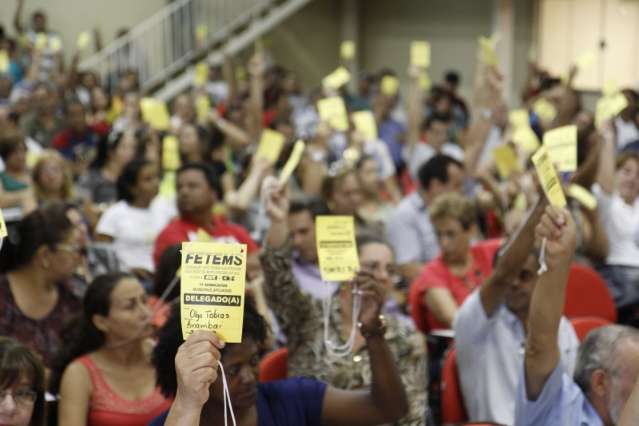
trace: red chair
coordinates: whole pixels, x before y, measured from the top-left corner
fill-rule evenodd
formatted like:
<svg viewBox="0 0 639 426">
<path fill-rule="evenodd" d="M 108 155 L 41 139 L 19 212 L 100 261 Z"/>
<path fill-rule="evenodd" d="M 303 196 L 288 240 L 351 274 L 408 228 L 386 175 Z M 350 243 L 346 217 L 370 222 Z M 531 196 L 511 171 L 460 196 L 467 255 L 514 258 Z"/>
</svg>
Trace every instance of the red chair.
<svg viewBox="0 0 639 426">
<path fill-rule="evenodd" d="M 589 267 L 580 264 L 572 263 L 570 271 L 566 293 L 566 299 L 564 309 L 564 315 L 569 318 L 580 317 L 597 317 L 605 319 L 613 323 L 617 321 L 617 313 L 614 302 L 611 296 L 607 285 L 598 273 Z"/>
<path fill-rule="evenodd" d="M 572 324 L 576 334 L 580 342 L 582 342 L 590 331 L 611 324 L 611 322 L 605 319 L 597 317 L 581 317 L 577 318 L 573 318 L 570 320 Z"/>
<path fill-rule="evenodd" d="M 268 354 L 261 360 L 259 368 L 259 382 L 267 382 L 286 379 L 288 375 L 288 348 L 282 348 L 271 352 Z"/>
<path fill-rule="evenodd" d="M 442 423 L 456 423 L 468 421 L 468 416 L 464 405 L 463 396 L 461 390 L 456 362 L 456 352 L 455 348 L 450 348 L 447 352 L 444 358 L 444 362 L 442 370 L 441 387 L 441 411 Z"/>
</svg>

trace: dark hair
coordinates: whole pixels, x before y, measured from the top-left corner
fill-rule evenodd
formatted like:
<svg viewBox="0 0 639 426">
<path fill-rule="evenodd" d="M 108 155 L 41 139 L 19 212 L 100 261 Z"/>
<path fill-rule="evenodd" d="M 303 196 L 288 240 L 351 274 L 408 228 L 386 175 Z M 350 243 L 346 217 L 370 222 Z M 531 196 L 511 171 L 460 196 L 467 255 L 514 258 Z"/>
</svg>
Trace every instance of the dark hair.
<svg viewBox="0 0 639 426">
<path fill-rule="evenodd" d="M 355 165 L 355 170 L 360 170 L 364 165 L 367 161 L 376 161 L 375 157 L 369 154 L 364 154 L 360 156 Z"/>
<path fill-rule="evenodd" d="M 393 251 L 394 251 L 390 245 L 388 241 L 381 237 L 372 233 L 364 232 L 366 233 L 359 233 L 356 237 L 356 245 L 359 253 L 363 247 L 370 244 L 379 244 L 384 245 L 388 247 Z"/>
<path fill-rule="evenodd" d="M 442 123 L 447 125 L 451 123 L 451 118 L 450 114 L 434 113 L 423 121 L 421 127 L 421 131 L 427 131 L 432 127 L 434 123 Z"/>
<path fill-rule="evenodd" d="M 88 287 L 83 300 L 83 312 L 68 320 L 64 325 L 61 332 L 61 343 L 60 348 L 54 358 L 52 365 L 52 377 L 51 390 L 55 395 L 59 390 L 62 376 L 67 365 L 80 356 L 95 351 L 105 344 L 105 334 L 97 328 L 93 322 L 93 315 L 107 316 L 111 306 L 111 294 L 120 281 L 132 276 L 126 273 L 110 273 L 101 275 L 94 279 Z"/>
<path fill-rule="evenodd" d="M 44 392 L 45 394 L 45 372 L 41 359 L 25 346 L 13 338 L 0 336 L 0 389 L 5 389 L 14 385 L 22 378 L 26 376 L 30 383 L 30 387 L 37 395 L 29 426 L 40 426 L 44 425 L 45 404 Z"/>
<path fill-rule="evenodd" d="M 136 186 L 141 170 L 145 167 L 153 164 L 148 160 L 144 159 L 135 159 L 129 162 L 123 169 L 116 183 L 118 195 L 118 199 L 124 200 L 128 203 L 132 203 L 134 200 L 134 196 L 131 188 Z"/>
<path fill-rule="evenodd" d="M 9 157 L 21 146 L 26 147 L 25 140 L 24 136 L 20 132 L 16 131 L 11 131 L 7 132 L 0 133 L 0 158 L 6 162 Z"/>
<path fill-rule="evenodd" d="M 176 177 L 176 183 L 181 174 L 185 172 L 194 170 L 201 172 L 204 176 L 206 181 L 211 189 L 215 191 L 219 198 L 223 195 L 223 193 L 220 181 L 218 176 L 210 165 L 203 163 L 188 163 L 183 165 L 177 170 Z"/>
<path fill-rule="evenodd" d="M 457 71 L 451 70 L 450 70 L 445 73 L 445 77 L 444 77 L 446 82 L 454 86 L 458 86 L 460 83 L 461 79 L 460 75 Z"/>
<path fill-rule="evenodd" d="M 66 207 L 62 203 L 54 202 L 31 212 L 20 221 L 15 230 L 3 243 L 0 253 L 0 273 L 6 273 L 16 270 L 32 261 L 37 251 L 41 246 L 45 245 L 52 249 L 58 244 L 62 243 L 73 226 L 66 215 Z"/>
<path fill-rule="evenodd" d="M 332 196 L 337 186 L 341 184 L 346 177 L 355 173 L 356 171 L 351 164 L 343 160 L 339 160 L 332 164 L 322 182 L 321 187 L 321 195 L 325 201 L 329 200 Z"/>
<path fill-rule="evenodd" d="M 68 100 L 63 104 L 63 112 L 65 116 L 69 113 L 71 107 L 76 106 L 80 106 L 85 113 L 86 113 L 87 110 L 83 103 L 78 99 L 76 98 L 72 98 Z"/>
<path fill-rule="evenodd" d="M 95 159 L 91 165 L 92 168 L 99 169 L 105 166 L 109 158 L 109 154 L 115 151 L 124 138 L 127 132 L 125 131 L 113 131 L 106 136 L 101 137 L 98 143 L 96 156 Z M 136 138 L 136 157 L 141 156 L 141 145 L 138 139 L 142 132 L 136 132 L 134 137 Z"/>
<path fill-rule="evenodd" d="M 175 277 L 177 272 L 180 268 L 181 264 L 181 244 L 175 244 L 166 248 L 162 253 L 157 264 L 154 279 L 153 294 L 160 297 L 168 287 Z M 169 301 L 174 299 L 180 295 L 180 286 L 179 282 L 167 296 L 165 300 Z"/>
<path fill-rule="evenodd" d="M 449 179 L 448 170 L 449 165 L 455 165 L 462 169 L 463 169 L 463 164 L 459 161 L 445 154 L 437 154 L 420 166 L 417 173 L 419 182 L 423 190 L 427 190 L 433 180 L 437 180 L 444 184 L 448 182 Z"/>
<path fill-rule="evenodd" d="M 292 199 L 290 203 L 289 210 L 289 214 L 295 214 L 303 212 L 308 211 L 313 219 L 320 215 L 329 215 L 330 211 L 327 206 L 325 202 L 321 199 L 316 197 L 306 197 L 300 198 Z"/>
<path fill-rule="evenodd" d="M 179 347 L 183 342 L 180 313 L 180 304 L 175 304 L 172 309 L 171 314 L 167 322 L 159 332 L 159 339 L 153 353 L 153 361 L 156 371 L 156 378 L 163 395 L 167 397 L 171 397 L 175 396 L 177 389 L 177 380 L 175 368 L 175 358 Z M 264 319 L 258 312 L 250 298 L 246 298 L 244 305 L 244 315 L 242 331 L 242 341 L 251 340 L 261 346 L 267 338 L 267 325 Z M 232 344 L 227 344 L 227 348 Z"/>
</svg>

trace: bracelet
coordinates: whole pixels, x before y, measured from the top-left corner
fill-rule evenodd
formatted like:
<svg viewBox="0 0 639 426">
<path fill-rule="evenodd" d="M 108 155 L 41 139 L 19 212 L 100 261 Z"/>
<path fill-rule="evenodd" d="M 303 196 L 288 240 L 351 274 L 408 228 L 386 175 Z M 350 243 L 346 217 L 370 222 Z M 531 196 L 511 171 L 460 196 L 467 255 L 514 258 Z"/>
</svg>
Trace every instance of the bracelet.
<svg viewBox="0 0 639 426">
<path fill-rule="evenodd" d="M 368 339 L 372 337 L 384 337 L 386 330 L 386 322 L 384 316 L 380 314 L 373 324 L 365 325 L 361 322 L 357 322 L 357 326 L 360 332 L 365 339 Z"/>
</svg>

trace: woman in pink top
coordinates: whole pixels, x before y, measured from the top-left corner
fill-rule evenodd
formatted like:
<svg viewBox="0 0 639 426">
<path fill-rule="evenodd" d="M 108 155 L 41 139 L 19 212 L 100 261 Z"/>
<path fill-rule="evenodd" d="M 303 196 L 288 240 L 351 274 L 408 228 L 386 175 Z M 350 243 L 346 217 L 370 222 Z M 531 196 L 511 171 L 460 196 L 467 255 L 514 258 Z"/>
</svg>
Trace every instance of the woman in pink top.
<svg viewBox="0 0 639 426">
<path fill-rule="evenodd" d="M 99 277 L 89 286 L 85 296 L 83 314 L 63 332 L 64 349 L 59 355 L 54 365 L 53 392 L 59 391 L 59 406 L 58 419 L 61 426 L 142 426 L 170 407 L 171 402 L 163 397 L 157 388 L 154 369 L 151 364 L 152 345 L 149 338 L 153 329 L 149 322 L 151 314 L 147 306 L 146 295 L 138 280 L 126 274 L 107 274 Z"/>
</svg>

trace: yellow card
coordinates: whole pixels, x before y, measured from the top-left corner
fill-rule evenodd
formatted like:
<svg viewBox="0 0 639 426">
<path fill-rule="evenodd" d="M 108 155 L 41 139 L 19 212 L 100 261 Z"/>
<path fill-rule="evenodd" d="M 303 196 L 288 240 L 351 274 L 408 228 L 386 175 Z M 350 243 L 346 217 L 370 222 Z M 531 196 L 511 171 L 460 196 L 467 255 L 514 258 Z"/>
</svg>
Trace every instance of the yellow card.
<svg viewBox="0 0 639 426">
<path fill-rule="evenodd" d="M 244 67 L 240 66 L 239 65 L 236 69 L 235 74 L 237 80 L 240 81 L 245 81 L 246 79 L 246 70 Z"/>
<path fill-rule="evenodd" d="M 609 96 L 613 95 L 619 91 L 619 88 L 617 83 L 613 80 L 607 80 L 604 84 L 602 91 L 604 96 Z"/>
<path fill-rule="evenodd" d="M 515 199 L 513 203 L 513 208 L 518 210 L 525 211 L 527 210 L 527 201 L 526 197 L 524 193 L 519 193 Z"/>
<path fill-rule="evenodd" d="M 564 208 L 566 205 L 566 200 L 556 171 L 548 154 L 546 146 L 542 145 L 532 157 L 532 161 L 536 168 L 540 183 L 550 203 L 555 206 Z"/>
<path fill-rule="evenodd" d="M 594 63 L 596 59 L 596 53 L 593 51 L 587 51 L 578 56 L 575 61 L 575 65 L 581 70 L 585 70 L 591 67 Z"/>
<path fill-rule="evenodd" d="M 597 207 L 597 200 L 593 194 L 582 186 L 575 184 L 571 184 L 568 188 L 568 193 L 571 197 L 575 199 L 586 208 L 589 210 L 595 210 Z"/>
<path fill-rule="evenodd" d="M 49 40 L 49 44 L 51 49 L 53 53 L 57 53 L 61 51 L 62 49 L 62 40 L 57 36 L 52 36 Z"/>
<path fill-rule="evenodd" d="M 7 50 L 0 50 L 0 73 L 5 73 L 9 71 L 10 63 L 9 57 L 6 51 Z"/>
<path fill-rule="evenodd" d="M 207 120 L 211 110 L 211 105 L 209 97 L 205 94 L 201 94 L 196 96 L 195 103 L 198 122 L 205 123 Z"/>
<path fill-rule="evenodd" d="M 380 89 L 383 94 L 389 96 L 394 96 L 397 94 L 399 87 L 399 81 L 395 76 L 387 75 L 382 78 L 381 85 Z"/>
<path fill-rule="evenodd" d="M 426 68 L 430 66 L 431 60 L 431 52 L 430 43 L 423 41 L 412 41 L 410 49 L 410 57 L 411 65 Z"/>
<path fill-rule="evenodd" d="M 255 155 L 259 158 L 263 158 L 268 160 L 272 163 L 277 162 L 285 142 L 285 137 L 282 133 L 269 129 L 264 129 L 262 132 L 259 146 Z"/>
<path fill-rule="evenodd" d="M 529 120 L 529 114 L 527 110 L 523 109 L 518 109 L 510 112 L 509 115 L 509 123 L 514 129 L 518 129 L 522 127 L 530 127 Z"/>
<path fill-rule="evenodd" d="M 317 216 L 315 221 L 316 233 L 316 241 L 320 271 L 321 276 L 323 281 L 348 281 L 354 277 L 359 268 L 359 262 L 355 238 L 355 230 L 353 216 Z"/>
<path fill-rule="evenodd" d="M 617 92 L 617 94 L 606 96 L 601 98 L 597 101 L 596 112 L 596 125 L 598 127 L 605 121 L 617 116 L 621 111 L 627 107 L 627 100 L 623 93 Z"/>
<path fill-rule="evenodd" d="M 514 143 L 522 148 L 525 152 L 529 154 L 535 151 L 539 148 L 540 144 L 539 140 L 537 136 L 533 130 L 529 127 L 522 127 L 513 132 L 512 139 Z"/>
<path fill-rule="evenodd" d="M 196 65 L 195 69 L 195 73 L 194 82 L 195 86 L 205 86 L 208 81 L 209 67 L 206 62 L 201 62 Z"/>
<path fill-rule="evenodd" d="M 504 144 L 493 149 L 493 155 L 498 172 L 502 179 L 507 179 L 512 173 L 521 171 L 521 169 L 516 152 L 509 144 Z"/>
<path fill-rule="evenodd" d="M 544 134 L 543 141 L 544 145 L 547 149 L 550 159 L 557 168 L 559 172 L 574 172 L 577 168 L 577 129 L 576 125 L 568 125 L 548 131 Z"/>
<path fill-rule="evenodd" d="M 481 62 L 491 66 L 497 66 L 498 60 L 495 48 L 495 42 L 493 39 L 482 36 L 478 39 L 480 54 L 480 58 Z"/>
<path fill-rule="evenodd" d="M 298 165 L 302 157 L 302 155 L 305 149 L 305 144 L 302 140 L 298 140 L 295 144 L 291 153 L 286 163 L 282 169 L 280 173 L 279 180 L 280 186 L 286 183 Z"/>
<path fill-rule="evenodd" d="M 327 76 L 322 80 L 322 84 L 324 87 L 336 90 L 343 86 L 345 84 L 349 82 L 351 77 L 349 72 L 346 68 L 342 67 L 338 67 L 336 70 Z"/>
<path fill-rule="evenodd" d="M 548 123 L 553 121 L 557 114 L 556 109 L 553 104 L 544 98 L 540 98 L 533 104 L 533 110 L 539 117 L 542 122 Z"/>
<path fill-rule="evenodd" d="M 172 171 L 164 171 L 161 182 L 159 192 L 162 197 L 169 199 L 174 199 L 176 192 L 176 173 Z"/>
<path fill-rule="evenodd" d="M 373 113 L 367 110 L 365 111 L 358 111 L 351 114 L 355 129 L 362 134 L 365 140 L 375 140 L 378 138 L 377 125 Z"/>
<path fill-rule="evenodd" d="M 418 83 L 419 81 L 419 86 L 422 90 L 427 91 L 431 89 L 432 83 L 430 78 L 427 72 L 425 71 L 421 73 L 420 72 Z"/>
<path fill-rule="evenodd" d="M 196 28 L 196 40 L 200 43 L 201 43 L 206 40 L 208 33 L 208 27 L 205 25 L 198 25 Z"/>
<path fill-rule="evenodd" d="M 48 45 L 48 36 L 44 33 L 38 33 L 36 36 L 34 45 L 36 49 L 40 50 L 44 50 Z"/>
<path fill-rule="evenodd" d="M 350 40 L 346 40 L 341 43 L 340 50 L 340 55 L 342 59 L 347 60 L 353 59 L 355 55 L 356 51 L 356 46 L 354 41 Z"/>
<path fill-rule="evenodd" d="M 196 330 L 204 329 L 213 331 L 227 343 L 240 343 L 242 339 L 247 251 L 246 244 L 231 244 L 203 242 L 183 242 L 182 247 L 181 276 L 180 290 L 182 331 L 185 339 Z"/>
<path fill-rule="evenodd" d="M 5 238 L 8 234 L 8 233 L 5 221 L 3 215 L 1 208 L 0 210 L 0 239 Z"/>
<path fill-rule="evenodd" d="M 347 131 L 349 127 L 346 109 L 343 99 L 338 96 L 332 97 L 322 99 L 317 102 L 317 106 L 320 117 L 323 121 L 325 121 L 335 129 L 339 131 Z"/>
<path fill-rule="evenodd" d="M 142 98 L 140 105 L 144 121 L 150 124 L 153 129 L 160 130 L 167 130 L 170 126 L 170 117 L 166 105 L 163 101 L 154 98 L 150 98 Z"/>
<path fill-rule="evenodd" d="M 82 50 L 86 49 L 89 45 L 91 40 L 91 36 L 89 32 L 88 31 L 84 31 L 79 34 L 76 41 L 76 46 L 78 50 Z"/>
<path fill-rule="evenodd" d="M 175 171 L 180 167 L 181 163 L 180 155 L 179 150 L 179 143 L 177 137 L 170 135 L 168 135 L 163 138 L 162 145 L 162 162 L 164 170 L 168 170 Z"/>
</svg>

